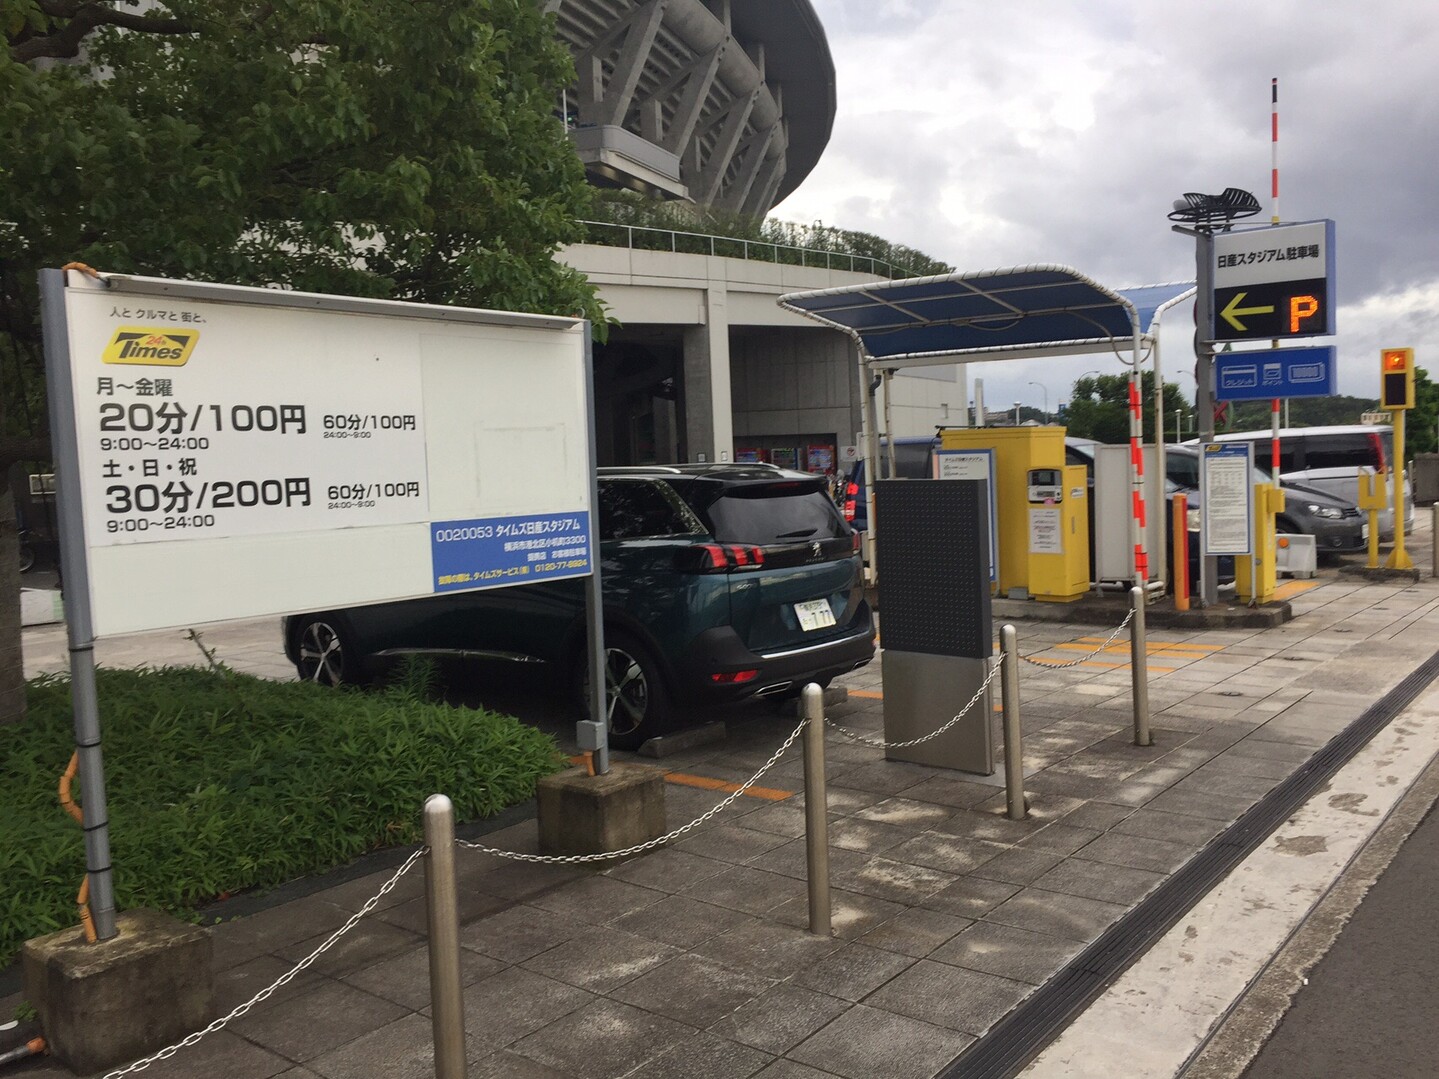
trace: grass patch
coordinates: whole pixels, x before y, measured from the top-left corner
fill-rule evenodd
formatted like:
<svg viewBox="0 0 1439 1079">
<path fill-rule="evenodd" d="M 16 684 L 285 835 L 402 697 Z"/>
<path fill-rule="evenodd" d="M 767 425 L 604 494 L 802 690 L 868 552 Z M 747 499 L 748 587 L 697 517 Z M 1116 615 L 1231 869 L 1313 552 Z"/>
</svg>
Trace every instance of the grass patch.
<svg viewBox="0 0 1439 1079">
<path fill-rule="evenodd" d="M 367 850 L 421 840 L 423 798 L 440 791 L 453 800 L 458 821 L 480 819 L 533 796 L 538 779 L 566 765 L 551 737 L 508 717 L 428 701 L 428 671 L 413 666 L 398 684 L 377 692 L 337 691 L 301 682 L 272 682 L 227 670 L 175 667 L 97 672 L 117 908 L 151 907 L 185 917 L 222 894 L 275 886 L 302 875 L 342 865 Z M 28 683 L 28 719 L 0 737 L 0 966 L 12 959 L 24 940 L 78 923 L 74 899 L 86 866 L 81 828 L 57 804 L 57 782 L 74 748 L 69 679 L 44 675 Z"/>
</svg>

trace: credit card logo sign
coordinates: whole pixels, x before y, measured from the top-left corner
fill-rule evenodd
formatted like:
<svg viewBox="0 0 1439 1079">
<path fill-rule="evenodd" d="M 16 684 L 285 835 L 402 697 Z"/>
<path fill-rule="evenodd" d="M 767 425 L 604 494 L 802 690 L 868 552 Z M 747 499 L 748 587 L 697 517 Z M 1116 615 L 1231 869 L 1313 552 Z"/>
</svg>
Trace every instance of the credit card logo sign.
<svg viewBox="0 0 1439 1079">
<path fill-rule="evenodd" d="M 123 326 L 117 330 L 102 354 L 102 362 L 109 364 L 121 364 L 155 366 L 183 366 L 188 360 L 199 338 L 199 331 Z"/>
</svg>

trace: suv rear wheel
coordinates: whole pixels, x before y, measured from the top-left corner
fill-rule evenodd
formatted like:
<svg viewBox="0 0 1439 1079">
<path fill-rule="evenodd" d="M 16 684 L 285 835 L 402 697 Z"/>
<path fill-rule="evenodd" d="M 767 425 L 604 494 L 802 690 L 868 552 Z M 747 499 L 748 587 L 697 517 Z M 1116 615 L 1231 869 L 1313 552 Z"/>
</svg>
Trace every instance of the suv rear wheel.
<svg viewBox="0 0 1439 1079">
<path fill-rule="evenodd" d="M 348 628 L 332 614 L 317 614 L 300 619 L 294 630 L 296 647 L 296 666 L 299 679 L 333 687 L 345 684 L 362 684 L 369 679 L 362 655 L 355 649 Z"/>
<path fill-rule="evenodd" d="M 625 631 L 606 631 L 605 643 L 606 713 L 609 744 L 616 749 L 636 750 L 645 740 L 667 731 L 672 718 L 671 705 L 657 663 L 647 648 Z M 575 680 L 584 710 L 589 706 L 588 653 L 581 652 L 576 660 L 577 676 Z"/>
</svg>

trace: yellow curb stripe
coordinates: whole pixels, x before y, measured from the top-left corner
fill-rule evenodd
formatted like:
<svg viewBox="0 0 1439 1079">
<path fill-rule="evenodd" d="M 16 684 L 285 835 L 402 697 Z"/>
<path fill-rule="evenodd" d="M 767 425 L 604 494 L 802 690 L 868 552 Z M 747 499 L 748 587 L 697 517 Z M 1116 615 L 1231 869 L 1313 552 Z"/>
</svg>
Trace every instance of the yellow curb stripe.
<svg viewBox="0 0 1439 1079">
<path fill-rule="evenodd" d="M 1111 669 L 1126 669 L 1130 667 L 1130 663 L 1109 663 L 1091 660 L 1085 661 L 1080 665 L 1092 666 Z M 1177 668 L 1155 666 L 1147 663 L 1145 668 L 1149 671 L 1159 673 L 1171 673 Z"/>
<path fill-rule="evenodd" d="M 848 691 L 849 696 L 867 699 L 883 700 L 883 695 L 880 691 L 864 690 L 850 688 Z"/>
<path fill-rule="evenodd" d="M 1162 645 L 1149 645 L 1146 652 L 1147 656 L 1175 660 L 1193 660 L 1205 657 L 1194 653 L 1173 651 Z M 1102 654 L 1117 655 L 1129 655 L 1129 645 L 1115 645 L 1109 648 L 1104 649 Z M 1054 646 L 1055 649 L 1074 650 L 1093 652 L 1088 646 L 1072 644 L 1062 644 Z"/>
<path fill-rule="evenodd" d="M 1185 651 L 1193 651 L 1205 654 L 1211 654 L 1222 650 L 1227 646 L 1213 645 L 1205 645 L 1182 642 L 1152 642 L 1150 648 L 1161 648 Z M 1079 639 L 1083 642 L 1100 643 L 1108 638 L 1089 637 Z"/>
<path fill-rule="evenodd" d="M 707 777 L 674 772 L 667 772 L 664 777 L 666 782 L 719 792 L 732 793 L 741 789 L 739 784 Z M 744 791 L 746 795 L 766 800 L 779 801 L 792 797 L 794 792 L 768 788 L 753 786 Z"/>
<path fill-rule="evenodd" d="M 1318 580 L 1292 580 L 1276 588 L 1272 598 L 1276 600 L 1283 600 L 1299 594 L 1319 586 L 1322 582 Z"/>
</svg>

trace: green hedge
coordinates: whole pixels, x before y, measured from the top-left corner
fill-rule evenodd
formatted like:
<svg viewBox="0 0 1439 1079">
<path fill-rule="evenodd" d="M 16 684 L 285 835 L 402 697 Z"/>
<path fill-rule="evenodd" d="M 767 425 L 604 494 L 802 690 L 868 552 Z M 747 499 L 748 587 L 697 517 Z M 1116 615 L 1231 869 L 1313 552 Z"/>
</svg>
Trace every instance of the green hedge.
<svg viewBox="0 0 1439 1079">
<path fill-rule="evenodd" d="M 907 246 L 893 243 L 875 235 L 827 226 L 820 222 L 803 224 L 772 218 L 758 218 L 677 201 L 664 202 L 619 189 L 595 191 L 592 213 L 596 221 L 617 226 L 633 226 L 698 234 L 690 237 L 637 233 L 631 238 L 637 249 L 670 250 L 671 242 L 682 253 L 708 254 L 711 237 L 729 237 L 734 242 L 714 245 L 715 255 L 816 266 L 825 265 L 825 254 L 876 260 L 894 267 L 899 276 L 925 276 L 951 273 L 954 267 Z M 587 242 L 620 246 L 628 239 L 622 231 L 602 227 L 588 229 Z M 743 241 L 781 246 L 778 252 L 766 247 L 743 247 Z"/>
<path fill-rule="evenodd" d="M 101 669 L 97 674 L 117 908 L 154 907 L 182 916 L 223 894 L 274 886 L 301 875 L 336 867 L 371 849 L 420 840 L 422 800 L 438 791 L 452 798 L 459 821 L 480 818 L 532 797 L 538 779 L 566 765 L 552 738 L 505 716 L 428 702 L 423 671 L 400 685 L 371 693 L 257 679 L 221 668 Z M 64 677 L 44 676 L 29 683 L 27 721 L 0 733 L 0 962 L 10 961 L 23 940 L 78 923 L 73 900 L 86 867 L 81 829 L 57 804 L 57 783 L 74 749 L 70 686 Z"/>
</svg>

